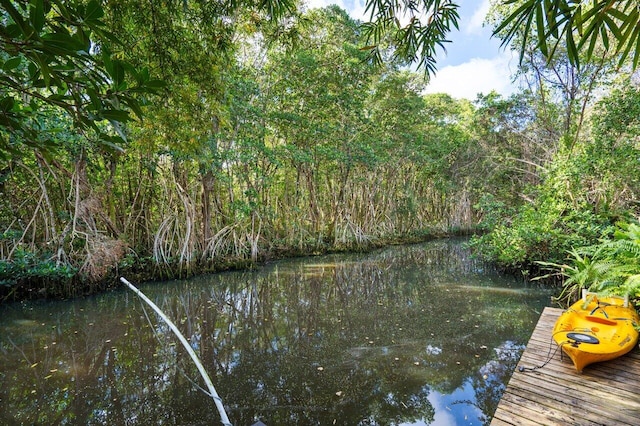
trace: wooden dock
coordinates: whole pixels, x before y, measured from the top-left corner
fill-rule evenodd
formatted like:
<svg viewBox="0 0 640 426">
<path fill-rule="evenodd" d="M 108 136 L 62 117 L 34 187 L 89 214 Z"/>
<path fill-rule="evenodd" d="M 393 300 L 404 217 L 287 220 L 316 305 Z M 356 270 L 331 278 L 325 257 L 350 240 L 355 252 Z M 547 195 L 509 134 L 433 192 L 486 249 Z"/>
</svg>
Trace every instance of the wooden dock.
<svg viewBox="0 0 640 426">
<path fill-rule="evenodd" d="M 545 308 L 492 419 L 491 426 L 514 425 L 640 425 L 640 351 L 637 347 L 627 354 L 615 360 L 590 365 L 585 368 L 582 374 L 576 372 L 569 358 L 565 354 L 562 358 L 559 349 L 544 367 L 533 370 L 518 371 L 520 367 L 529 368 L 542 365 L 556 349 L 556 345 L 551 339 L 551 331 L 562 310 L 557 308 Z"/>
</svg>

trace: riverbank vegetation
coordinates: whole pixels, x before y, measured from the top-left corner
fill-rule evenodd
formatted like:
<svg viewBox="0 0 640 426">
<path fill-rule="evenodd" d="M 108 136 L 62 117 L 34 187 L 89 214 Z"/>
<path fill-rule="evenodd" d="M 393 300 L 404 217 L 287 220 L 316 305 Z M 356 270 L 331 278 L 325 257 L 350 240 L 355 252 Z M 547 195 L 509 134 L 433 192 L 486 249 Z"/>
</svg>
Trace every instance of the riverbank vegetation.
<svg viewBox="0 0 640 426">
<path fill-rule="evenodd" d="M 184 277 L 196 273 L 250 264 L 275 257 L 357 249 L 451 233 L 482 231 L 472 242 L 476 253 L 513 271 L 532 271 L 536 260 L 561 263 L 571 247 L 588 246 L 613 233 L 615 222 L 634 220 L 640 174 L 637 164 L 640 95 L 632 71 L 638 60 L 631 49 L 613 49 L 613 41 L 598 39 L 581 49 L 558 44 L 551 58 L 525 27 L 496 26 L 498 35 L 523 47 L 518 73 L 524 88 L 507 99 L 495 93 L 481 94 L 473 102 L 439 94 L 424 95 L 425 74 L 403 68 L 422 54 L 406 32 L 379 38 L 381 21 L 364 27 L 337 6 L 308 10 L 291 2 L 167 2 L 143 8 L 136 2 L 34 2 L 3 5 L 0 155 L 0 300 L 34 297 L 67 297 L 96 291 L 116 282 L 122 272 L 136 280 Z M 496 23 L 514 21 L 510 6 L 497 6 L 491 15 Z M 455 8 L 442 11 L 439 36 L 455 24 Z M 436 66 L 428 60 L 418 62 L 431 74 Z"/>
</svg>

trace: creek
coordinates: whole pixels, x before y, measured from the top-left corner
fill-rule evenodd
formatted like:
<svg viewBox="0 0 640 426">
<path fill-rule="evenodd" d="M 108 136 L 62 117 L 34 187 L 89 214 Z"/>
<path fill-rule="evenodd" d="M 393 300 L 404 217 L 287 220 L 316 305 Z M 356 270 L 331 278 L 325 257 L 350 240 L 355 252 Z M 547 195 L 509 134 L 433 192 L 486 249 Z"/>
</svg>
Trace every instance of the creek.
<svg viewBox="0 0 640 426">
<path fill-rule="evenodd" d="M 249 271 L 219 273 L 186 280 L 135 284 L 176 323 L 204 364 L 234 426 L 250 426 L 259 420 L 268 425 L 488 425 L 507 383 L 543 308 L 549 305 L 552 291 L 496 272 L 471 256 L 462 239 L 448 239 L 413 245 L 390 247 L 372 252 L 311 257 L 274 262 Z M 189 356 L 163 321 L 131 291 L 123 288 L 103 294 L 70 301 L 12 303 L 0 306 L 0 424 L 127 425 L 208 425 L 221 423 L 214 401 L 201 390 L 205 386 Z"/>
</svg>

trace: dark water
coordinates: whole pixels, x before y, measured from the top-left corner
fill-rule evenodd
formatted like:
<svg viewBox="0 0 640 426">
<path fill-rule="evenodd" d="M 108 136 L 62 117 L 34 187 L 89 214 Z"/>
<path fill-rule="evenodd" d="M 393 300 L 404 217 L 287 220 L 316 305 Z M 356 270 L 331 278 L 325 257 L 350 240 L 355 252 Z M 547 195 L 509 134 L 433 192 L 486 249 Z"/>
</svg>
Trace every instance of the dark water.
<svg viewBox="0 0 640 426">
<path fill-rule="evenodd" d="M 185 281 L 148 284 L 139 286 L 180 328 L 202 360 L 234 425 L 251 425 L 259 420 L 269 425 L 487 425 L 543 307 L 548 304 L 550 292 L 497 275 L 470 258 L 460 239 L 391 248 L 367 254 L 318 257 L 275 263 L 254 272 L 224 273 Z M 27 303 L 0 306 L 0 424 L 216 425 L 221 419 L 212 400 L 199 389 L 205 386 L 190 358 L 164 323 L 132 291 L 124 290 L 72 302 Z"/>
</svg>

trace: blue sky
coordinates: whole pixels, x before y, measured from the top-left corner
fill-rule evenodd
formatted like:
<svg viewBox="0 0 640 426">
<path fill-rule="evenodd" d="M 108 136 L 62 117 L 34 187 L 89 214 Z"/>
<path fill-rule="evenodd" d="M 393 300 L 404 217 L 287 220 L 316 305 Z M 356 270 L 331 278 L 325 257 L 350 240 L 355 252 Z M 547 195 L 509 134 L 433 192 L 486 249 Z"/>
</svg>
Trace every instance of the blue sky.
<svg viewBox="0 0 640 426">
<path fill-rule="evenodd" d="M 438 54 L 437 73 L 432 79 L 427 89 L 427 93 L 447 93 L 456 98 L 475 99 L 478 93 L 489 93 L 492 89 L 507 97 L 516 90 L 511 77 L 517 66 L 518 56 L 510 51 L 500 47 L 500 40 L 491 38 L 491 28 L 482 26 L 491 0 L 458 0 L 460 17 L 460 31 L 454 30 L 450 35 L 451 43 L 447 43 L 447 52 Z M 349 12 L 352 17 L 365 21 L 370 17 L 364 16 L 365 0 L 306 0 L 309 7 L 322 7 L 335 3 Z"/>
</svg>

